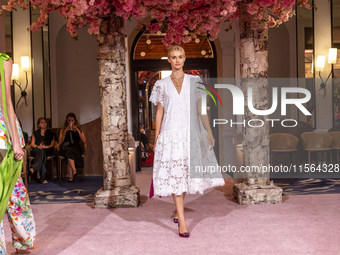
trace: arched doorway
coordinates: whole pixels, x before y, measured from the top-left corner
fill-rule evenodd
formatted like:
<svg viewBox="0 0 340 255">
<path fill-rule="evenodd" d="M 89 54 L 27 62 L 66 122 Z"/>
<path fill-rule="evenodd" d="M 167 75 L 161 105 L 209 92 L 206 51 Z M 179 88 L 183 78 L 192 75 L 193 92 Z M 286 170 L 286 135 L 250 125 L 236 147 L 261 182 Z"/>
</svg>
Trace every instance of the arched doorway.
<svg viewBox="0 0 340 255">
<path fill-rule="evenodd" d="M 140 141 L 140 126 L 144 127 L 149 140 L 153 141 L 152 135 L 154 131 L 155 112 L 156 107 L 149 102 L 149 98 L 154 84 L 158 79 L 164 78 L 170 74 L 165 72 L 172 70 L 167 60 L 167 50 L 161 41 L 165 35 L 164 33 L 152 34 L 145 30 L 141 30 L 134 39 L 131 49 L 130 56 L 131 105 L 132 119 L 132 134 L 137 141 Z M 184 70 L 187 73 L 198 75 L 203 79 L 217 77 L 217 68 L 216 49 L 214 43 L 202 36 L 195 39 L 188 43 L 180 45 L 186 50 L 186 60 Z M 217 107 L 208 101 L 208 106 L 210 110 L 210 120 L 218 118 L 218 114 Z M 216 151 L 219 146 L 219 141 L 218 130 L 213 129 L 213 134 L 215 139 L 215 155 L 219 161 L 219 155 Z M 140 156 L 138 156 L 136 168 L 139 172 L 141 167 L 141 161 Z M 137 155 L 141 154 L 139 145 Z"/>
</svg>

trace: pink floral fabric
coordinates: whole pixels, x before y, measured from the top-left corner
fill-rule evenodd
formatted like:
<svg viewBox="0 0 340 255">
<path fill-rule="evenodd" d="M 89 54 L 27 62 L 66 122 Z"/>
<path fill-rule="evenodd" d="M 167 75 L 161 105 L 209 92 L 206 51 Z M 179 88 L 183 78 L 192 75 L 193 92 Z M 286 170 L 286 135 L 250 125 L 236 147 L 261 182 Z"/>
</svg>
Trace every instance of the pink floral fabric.
<svg viewBox="0 0 340 255">
<path fill-rule="evenodd" d="M 19 250 L 25 250 L 34 249 L 35 247 L 34 243 L 36 235 L 36 230 L 35 223 L 33 215 L 31 208 L 27 190 L 20 176 L 13 190 L 9 201 L 7 207 L 6 211 L 11 228 L 12 236 L 13 247 Z M 0 162 L 1 163 L 9 145 L 11 142 L 6 135 L 6 131 L 7 129 L 3 115 L 0 111 Z M 3 226 L 3 222 L 1 222 L 0 231 L 0 254 L 7 254 L 5 238 Z M 23 147 L 25 144 L 21 128 L 17 119 L 16 120 L 17 128 L 21 146 Z"/>
</svg>

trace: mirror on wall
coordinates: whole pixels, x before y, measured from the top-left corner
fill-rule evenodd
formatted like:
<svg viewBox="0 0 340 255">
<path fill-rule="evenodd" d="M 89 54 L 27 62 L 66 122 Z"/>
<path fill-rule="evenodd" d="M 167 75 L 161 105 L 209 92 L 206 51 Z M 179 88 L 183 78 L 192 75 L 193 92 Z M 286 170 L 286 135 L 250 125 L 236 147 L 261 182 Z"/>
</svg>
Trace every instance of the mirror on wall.
<svg viewBox="0 0 340 255">
<path fill-rule="evenodd" d="M 337 60 L 336 64 L 333 64 L 333 126 L 335 126 L 340 125 L 340 59 L 339 61 L 340 55 L 340 0 L 333 0 L 332 3 L 332 48 L 337 48 Z"/>
<path fill-rule="evenodd" d="M 297 58 L 298 72 L 297 77 L 302 79 L 298 79 L 298 86 L 304 88 L 308 89 L 311 93 L 311 100 L 304 105 L 313 116 L 307 116 L 303 114 L 299 111 L 299 121 L 303 121 L 315 128 L 316 124 L 315 115 L 315 88 L 314 84 L 315 70 L 315 66 L 313 62 L 314 56 L 314 26 L 313 11 L 303 8 L 296 8 L 297 41 Z M 312 5 L 314 1 L 310 0 L 307 2 Z"/>
<path fill-rule="evenodd" d="M 51 99 L 50 76 L 49 35 L 48 24 L 46 26 L 42 27 L 40 31 L 31 32 L 31 42 L 32 70 L 33 68 L 32 77 L 33 99 L 33 112 L 34 120 L 33 125 L 36 130 L 36 124 L 39 117 L 44 117 L 48 119 L 48 124 L 51 128 Z M 31 10 L 31 22 L 36 22 L 40 15 L 40 8 L 35 10 Z"/>
</svg>

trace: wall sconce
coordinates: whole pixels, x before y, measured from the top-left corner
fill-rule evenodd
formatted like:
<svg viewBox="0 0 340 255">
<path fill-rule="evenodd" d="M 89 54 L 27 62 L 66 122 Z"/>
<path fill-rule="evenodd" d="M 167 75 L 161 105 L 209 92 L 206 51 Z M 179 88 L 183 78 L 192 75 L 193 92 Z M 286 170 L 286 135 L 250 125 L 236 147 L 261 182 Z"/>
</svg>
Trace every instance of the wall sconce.
<svg viewBox="0 0 340 255">
<path fill-rule="evenodd" d="M 324 96 L 322 97 L 325 97 L 326 91 L 326 84 L 328 80 L 332 74 L 333 70 L 330 72 L 325 82 L 323 80 L 321 76 L 321 73 L 324 69 L 325 61 L 326 57 L 322 55 L 318 55 L 316 63 L 316 71 L 319 71 L 319 76 L 322 82 L 320 85 L 320 89 L 317 91 L 324 89 Z M 328 61 L 329 64 L 335 64 L 337 60 L 337 48 L 329 48 Z"/>
<path fill-rule="evenodd" d="M 26 72 L 30 71 L 30 67 L 29 58 L 28 56 L 23 56 L 21 57 L 21 61 L 22 71 L 25 72 Z"/>
<path fill-rule="evenodd" d="M 13 64 L 12 67 L 12 73 L 11 80 L 15 82 L 19 79 L 19 69 L 18 64 Z"/>
<path fill-rule="evenodd" d="M 21 84 L 21 83 L 19 84 L 16 82 L 19 78 L 19 69 L 18 64 L 13 64 L 12 71 L 12 77 L 13 83 L 17 85 L 20 88 L 21 92 L 21 96 L 17 103 L 16 108 L 18 108 L 18 105 L 22 98 L 24 98 L 26 107 L 27 105 L 27 99 L 26 101 L 27 94 L 26 90 L 28 86 L 28 77 L 27 72 L 30 71 L 30 66 L 29 57 L 27 56 L 22 56 L 21 59 L 21 63 L 22 71 L 25 72 L 26 78 L 26 84 L 24 89 L 22 89 Z"/>
<path fill-rule="evenodd" d="M 13 64 L 12 67 L 12 72 L 11 79 L 13 82 L 11 88 L 11 98 L 13 106 L 13 109 L 15 109 L 15 91 L 14 87 L 15 88 L 14 84 L 16 84 L 16 81 L 19 80 L 19 69 L 18 64 Z"/>
</svg>

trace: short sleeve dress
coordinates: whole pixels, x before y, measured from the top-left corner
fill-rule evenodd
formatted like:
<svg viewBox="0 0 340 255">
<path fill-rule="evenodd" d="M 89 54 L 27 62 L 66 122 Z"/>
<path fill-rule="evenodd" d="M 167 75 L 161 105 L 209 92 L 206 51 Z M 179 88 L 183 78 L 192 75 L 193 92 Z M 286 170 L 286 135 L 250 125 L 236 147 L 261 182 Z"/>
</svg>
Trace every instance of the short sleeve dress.
<svg viewBox="0 0 340 255">
<path fill-rule="evenodd" d="M 164 113 L 159 135 L 156 143 L 153 170 L 153 176 L 154 194 L 160 196 L 168 196 L 173 194 L 180 195 L 185 192 L 188 194 L 203 193 L 204 190 L 214 187 L 226 185 L 221 173 L 213 173 L 202 170 L 212 166 L 217 167 L 218 163 L 213 150 L 211 150 L 207 139 L 207 133 L 197 111 L 197 107 L 196 102 L 205 92 L 195 87 L 203 87 L 199 84 L 200 78 L 196 76 L 185 74 L 181 91 L 182 92 L 178 93 L 170 77 L 158 80 L 154 86 L 149 100 L 156 105 L 159 103 L 164 107 Z"/>
</svg>

